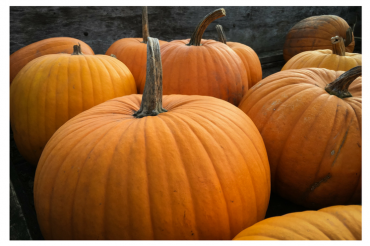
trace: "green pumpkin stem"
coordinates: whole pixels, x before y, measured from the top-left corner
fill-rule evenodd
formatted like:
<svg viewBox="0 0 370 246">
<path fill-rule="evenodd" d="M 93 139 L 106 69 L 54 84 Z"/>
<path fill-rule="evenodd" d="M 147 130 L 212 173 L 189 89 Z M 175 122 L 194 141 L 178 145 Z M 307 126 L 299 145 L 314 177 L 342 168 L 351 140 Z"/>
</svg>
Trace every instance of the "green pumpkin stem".
<svg viewBox="0 0 370 246">
<path fill-rule="evenodd" d="M 83 55 L 82 51 L 81 50 L 81 46 L 79 42 L 78 45 L 74 45 L 73 48 L 73 53 L 70 55 Z"/>
<path fill-rule="evenodd" d="M 147 61 L 146 80 L 140 109 L 132 115 L 136 118 L 140 118 L 148 116 L 155 116 L 159 114 L 168 111 L 162 108 L 162 65 L 160 52 L 160 48 L 158 39 L 154 38 L 148 37 L 147 46 Z"/>
<path fill-rule="evenodd" d="M 225 32 L 224 34 L 223 27 L 220 25 L 216 25 L 216 29 L 218 34 L 218 37 L 219 41 L 225 44 L 226 44 L 227 40 L 226 39 Z"/>
<path fill-rule="evenodd" d="M 143 7 L 142 8 L 142 29 L 143 43 L 147 44 L 149 35 L 148 18 L 147 7 L 145 6 Z"/>
<path fill-rule="evenodd" d="M 210 13 L 201 20 L 193 33 L 190 41 L 188 45 L 199 46 L 201 45 L 201 40 L 204 33 L 209 24 L 215 20 L 221 17 L 226 16 L 226 11 L 222 8 L 215 10 L 214 11 Z"/>
<path fill-rule="evenodd" d="M 340 76 L 334 81 L 328 84 L 325 88 L 325 89 L 329 94 L 334 95 L 340 98 L 343 98 L 352 97 L 351 93 L 348 90 L 348 89 L 350 85 L 357 77 L 362 76 L 362 66 L 358 66 L 351 69 L 344 73 Z"/>
<path fill-rule="evenodd" d="M 344 41 L 342 37 L 336 36 L 331 38 L 332 48 L 333 55 L 334 54 L 341 56 L 345 56 L 345 50 Z"/>
</svg>

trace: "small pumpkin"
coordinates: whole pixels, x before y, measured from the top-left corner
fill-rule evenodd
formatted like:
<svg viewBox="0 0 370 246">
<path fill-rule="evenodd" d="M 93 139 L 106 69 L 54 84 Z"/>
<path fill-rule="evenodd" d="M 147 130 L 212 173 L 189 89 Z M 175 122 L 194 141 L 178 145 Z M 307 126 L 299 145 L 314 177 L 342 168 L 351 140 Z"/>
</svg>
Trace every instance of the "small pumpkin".
<svg viewBox="0 0 370 246">
<path fill-rule="evenodd" d="M 67 121 L 83 111 L 112 98 L 135 93 L 137 92 L 133 76 L 127 67 L 115 58 L 104 55 L 82 55 L 80 46 L 75 45 L 73 54 L 55 54 L 38 57 L 27 64 L 18 74 L 11 85 L 10 92 L 10 119 L 15 141 L 19 151 L 29 163 L 36 165 L 41 155 L 43 148 L 55 131 Z"/>
<path fill-rule="evenodd" d="M 286 37 L 283 50 L 283 54 L 285 61 L 287 61 L 297 54 L 305 51 L 323 49 L 330 49 L 332 46 L 330 39 L 333 37 L 337 36 L 345 38 L 345 46 L 346 52 L 353 52 L 355 44 L 355 41 L 353 31 L 346 21 L 339 16 L 331 15 L 323 15 L 319 16 L 313 16 L 302 20 L 293 26 L 289 31 Z"/>
<path fill-rule="evenodd" d="M 269 218 L 259 222 L 239 233 L 233 240 L 362 240 L 362 206 L 358 205 L 349 205 L 347 206 L 335 206 L 329 207 L 316 211 L 311 211 L 297 212 L 275 217 Z"/>
<path fill-rule="evenodd" d="M 146 52 L 146 46 L 149 35 L 148 18 L 147 8 L 145 5 L 142 9 L 142 38 L 125 38 L 115 41 L 108 49 L 105 54 L 108 55 L 115 55 L 117 59 L 121 61 L 129 68 L 133 75 L 137 86 L 138 93 L 142 94 L 145 83 L 146 73 L 146 59 L 147 61 Z M 165 41 L 159 41 L 161 46 L 162 45 L 168 42 Z"/>
<path fill-rule="evenodd" d="M 362 100 L 362 87 L 361 68 L 360 66 L 346 72 L 317 68 L 295 69 L 278 72 L 264 79 L 251 88 L 238 106 L 253 120 L 260 132 L 265 142 L 271 169 L 272 190 L 287 199 L 301 205 L 315 209 L 335 205 L 355 204 L 361 202 L 361 158 L 362 142 L 361 138 Z"/>
<path fill-rule="evenodd" d="M 94 53 L 90 46 L 80 40 L 74 38 L 66 37 L 56 37 L 42 40 L 29 45 L 22 48 L 10 55 L 10 84 L 18 73 L 26 64 L 34 59 L 44 55 L 51 54 L 55 54 L 62 53 L 71 54 L 73 51 L 73 45 L 79 43 L 81 46 L 81 53 L 88 55 L 94 55 Z"/>
<path fill-rule="evenodd" d="M 339 71 L 347 71 L 353 67 L 362 65 L 362 56 L 361 54 L 345 52 L 344 42 L 342 37 L 337 36 L 331 38 L 332 46 L 332 50 L 325 49 L 323 50 L 318 50 L 308 51 L 302 52 L 296 55 L 287 62 L 281 70 L 294 69 L 307 68 L 311 67 L 324 68 Z"/>
<path fill-rule="evenodd" d="M 178 40 L 172 41 L 161 46 L 161 52 L 163 64 L 163 92 L 165 95 L 176 94 L 212 96 L 221 99 L 225 100 L 235 105 L 238 105 L 242 97 L 248 89 L 248 76 L 241 59 L 231 48 L 224 44 L 213 40 L 205 40 L 201 39 L 204 32 L 208 25 L 213 21 L 226 15 L 225 9 L 221 8 L 210 13 L 199 23 L 190 40 Z M 142 91 L 143 87 L 139 90 Z"/>
<path fill-rule="evenodd" d="M 146 82 L 144 94 L 119 97 L 103 103 L 76 116 L 61 127 L 47 143 L 36 171 L 34 187 L 35 206 L 40 227 L 45 239 L 83 239 L 87 240 L 100 239 L 149 239 L 169 240 L 184 239 L 232 239 L 238 232 L 264 218 L 268 205 L 270 193 L 270 172 L 265 148 L 261 137 L 251 120 L 238 108 L 224 101 L 212 97 L 177 95 L 162 96 L 162 72 L 158 39 L 148 38 Z"/>
<path fill-rule="evenodd" d="M 262 79 L 262 69 L 260 61 L 257 55 L 253 49 L 246 45 L 236 42 L 228 42 L 227 43 L 225 34 L 221 25 L 216 25 L 216 28 L 218 33 L 219 41 L 229 46 L 241 59 L 245 67 L 248 77 L 248 84 L 249 88 L 250 88 Z"/>
</svg>

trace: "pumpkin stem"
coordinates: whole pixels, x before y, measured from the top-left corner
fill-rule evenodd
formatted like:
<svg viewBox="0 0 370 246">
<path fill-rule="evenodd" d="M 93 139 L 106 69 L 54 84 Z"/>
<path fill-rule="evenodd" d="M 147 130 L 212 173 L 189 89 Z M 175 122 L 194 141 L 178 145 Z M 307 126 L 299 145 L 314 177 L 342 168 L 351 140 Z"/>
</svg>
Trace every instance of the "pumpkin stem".
<svg viewBox="0 0 370 246">
<path fill-rule="evenodd" d="M 357 77 L 362 76 L 362 66 L 358 66 L 351 69 L 344 73 L 340 76 L 334 81 L 328 84 L 325 88 L 325 89 L 329 94 L 334 95 L 340 98 L 352 97 L 351 93 L 348 90 L 348 89 L 350 85 Z"/>
<path fill-rule="evenodd" d="M 73 53 L 70 55 L 83 55 L 82 51 L 81 50 L 81 46 L 79 42 L 78 45 L 74 45 L 73 48 Z"/>
<path fill-rule="evenodd" d="M 219 41 L 225 44 L 226 44 L 227 40 L 226 42 L 226 37 L 224 31 L 223 32 L 223 27 L 220 25 L 216 25 L 216 29 L 218 34 L 218 37 Z"/>
<path fill-rule="evenodd" d="M 110 56 L 117 59 L 117 57 L 113 54 L 110 55 Z"/>
<path fill-rule="evenodd" d="M 142 29 L 143 43 L 147 44 L 148 40 L 149 34 L 148 19 L 147 6 L 143 6 L 145 7 L 142 7 Z"/>
<path fill-rule="evenodd" d="M 168 111 L 162 108 L 162 65 L 161 61 L 160 48 L 158 39 L 154 38 L 148 37 L 147 48 L 147 61 L 146 80 L 140 109 L 132 115 L 136 118 L 140 118 L 148 116 L 155 116 L 159 114 Z"/>
<path fill-rule="evenodd" d="M 199 46 L 201 45 L 201 40 L 204 33 L 209 24 L 215 20 L 221 17 L 226 16 L 226 11 L 222 8 L 215 10 L 214 11 L 210 13 L 201 20 L 193 33 L 190 41 L 188 45 Z"/>
<path fill-rule="evenodd" d="M 345 56 L 345 50 L 344 41 L 342 37 L 336 36 L 331 38 L 332 46 L 332 50 L 333 54 L 335 54 L 341 56 Z"/>
</svg>

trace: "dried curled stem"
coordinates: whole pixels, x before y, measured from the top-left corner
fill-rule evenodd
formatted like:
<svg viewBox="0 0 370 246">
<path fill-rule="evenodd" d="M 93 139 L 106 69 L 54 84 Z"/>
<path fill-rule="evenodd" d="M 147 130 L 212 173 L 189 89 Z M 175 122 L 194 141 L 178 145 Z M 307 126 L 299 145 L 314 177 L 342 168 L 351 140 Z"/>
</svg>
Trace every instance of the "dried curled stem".
<svg viewBox="0 0 370 246">
<path fill-rule="evenodd" d="M 190 41 L 188 45 L 199 46 L 201 45 L 201 40 L 204 33 L 209 24 L 213 22 L 215 20 L 221 17 L 226 16 L 226 11 L 222 8 L 215 10 L 203 18 L 199 23 L 197 27 L 193 33 Z"/>
<path fill-rule="evenodd" d="M 344 73 L 340 76 L 337 79 L 326 86 L 325 89 L 329 94 L 334 95 L 340 98 L 352 97 L 351 93 L 347 90 L 351 84 L 357 77 L 362 76 L 362 66 L 358 66 L 351 69 Z"/>
</svg>

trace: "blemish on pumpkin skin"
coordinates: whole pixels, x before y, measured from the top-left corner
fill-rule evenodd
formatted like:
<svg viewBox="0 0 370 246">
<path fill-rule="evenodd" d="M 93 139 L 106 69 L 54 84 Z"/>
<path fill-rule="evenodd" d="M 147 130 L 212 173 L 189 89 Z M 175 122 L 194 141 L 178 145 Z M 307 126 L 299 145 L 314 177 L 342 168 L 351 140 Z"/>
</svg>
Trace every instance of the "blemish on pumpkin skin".
<svg viewBox="0 0 370 246">
<path fill-rule="evenodd" d="M 331 178 L 332 177 L 330 173 L 321 180 L 320 181 L 313 184 L 310 189 L 311 191 L 311 192 L 315 190 L 315 189 L 321 185 L 321 183 L 325 182 Z"/>
</svg>

